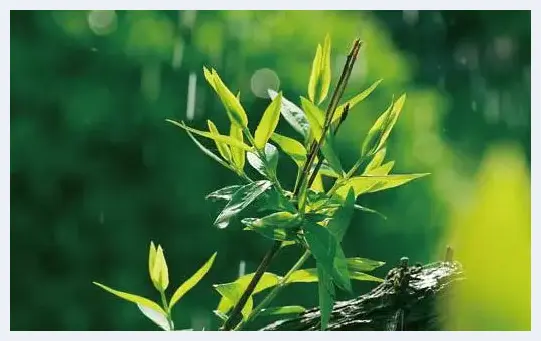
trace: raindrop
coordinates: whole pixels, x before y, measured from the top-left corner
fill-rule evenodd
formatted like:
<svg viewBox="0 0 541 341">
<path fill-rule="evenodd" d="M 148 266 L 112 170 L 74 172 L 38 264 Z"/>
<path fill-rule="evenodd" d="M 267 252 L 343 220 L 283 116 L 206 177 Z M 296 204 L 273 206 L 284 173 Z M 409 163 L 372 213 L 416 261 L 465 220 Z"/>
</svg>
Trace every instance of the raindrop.
<svg viewBox="0 0 541 341">
<path fill-rule="evenodd" d="M 188 120 L 190 121 L 194 119 L 195 113 L 196 91 L 197 75 L 193 72 L 191 72 L 189 76 L 187 102 L 187 111 L 186 115 Z"/>
<path fill-rule="evenodd" d="M 239 273 L 238 277 L 240 277 L 244 275 L 245 273 L 246 262 L 243 259 L 241 262 L 240 260 L 239 269 Z"/>
</svg>

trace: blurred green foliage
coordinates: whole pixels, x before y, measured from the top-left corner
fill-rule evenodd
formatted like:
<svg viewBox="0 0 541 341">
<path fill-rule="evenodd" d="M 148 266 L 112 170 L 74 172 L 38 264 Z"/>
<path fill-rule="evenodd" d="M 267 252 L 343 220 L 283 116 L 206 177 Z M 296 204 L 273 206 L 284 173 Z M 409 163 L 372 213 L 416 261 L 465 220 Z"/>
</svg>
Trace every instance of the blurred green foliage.
<svg viewBox="0 0 541 341">
<path fill-rule="evenodd" d="M 271 243 L 234 225 L 223 231 L 211 226 L 219 209 L 203 199 L 207 193 L 236 181 L 235 176 L 202 154 L 182 131 L 163 120 L 167 118 L 188 120 L 193 127 L 206 129 L 205 120 L 210 117 L 223 132 L 228 120 L 221 105 L 202 78 L 202 65 L 214 67 L 234 92 L 238 91 L 251 122 L 256 125 L 269 101 L 261 97 L 267 87 L 281 90 L 292 101 L 305 95 L 314 48 L 327 32 L 333 37 L 332 70 L 341 69 L 352 40 L 358 35 L 365 43 L 344 98 L 348 98 L 383 77 L 378 89 L 353 111 L 337 137 L 337 146 L 347 168 L 357 159 L 362 139 L 378 115 L 387 107 L 392 96 L 406 91 L 409 98 L 388 144 L 388 158 L 397 162 L 396 172 L 431 172 L 430 177 L 397 190 L 374 194 L 360 203 L 384 213 L 389 219 L 357 213 L 344 241 L 345 253 L 388 262 L 381 275 L 404 254 L 416 261 L 431 261 L 443 251 L 441 245 L 453 241 L 450 217 L 457 209 L 469 205 L 478 190 L 475 179 L 483 155 L 497 142 L 510 141 L 517 146 L 501 158 L 524 160 L 526 180 L 516 182 L 520 191 L 529 186 L 530 144 L 530 13 L 525 11 L 385 11 L 379 12 L 325 11 L 11 11 L 11 92 L 10 96 L 11 172 L 11 330 L 145 330 L 157 328 L 131 305 L 111 297 L 90 283 L 95 280 L 157 299 L 145 273 L 149 240 L 154 240 L 167 250 L 170 282 L 175 288 L 215 251 L 219 252 L 212 270 L 175 308 L 174 319 L 178 328 L 215 329 L 220 322 L 212 313 L 220 298 L 210 285 L 231 281 L 238 276 L 240 262 L 244 260 L 247 273 L 253 272 Z M 317 285 L 295 284 L 279 295 L 277 304 L 317 306 Z M 270 271 L 281 274 L 299 255 L 286 249 Z M 498 206 L 501 213 L 519 214 L 522 220 L 529 212 L 512 212 L 514 206 Z M 197 93 L 193 106 L 188 105 L 189 78 Z M 371 288 L 371 283 L 353 283 L 357 295 Z M 482 322 L 483 329 L 498 329 L 497 321 Z M 278 172 L 290 172 L 294 166 L 282 161 Z M 294 134 L 282 121 L 276 131 Z M 516 227 L 511 224 L 507 233 L 513 235 Z M 513 196 L 517 188 L 501 194 Z M 338 73 L 333 71 L 333 85 Z"/>
</svg>

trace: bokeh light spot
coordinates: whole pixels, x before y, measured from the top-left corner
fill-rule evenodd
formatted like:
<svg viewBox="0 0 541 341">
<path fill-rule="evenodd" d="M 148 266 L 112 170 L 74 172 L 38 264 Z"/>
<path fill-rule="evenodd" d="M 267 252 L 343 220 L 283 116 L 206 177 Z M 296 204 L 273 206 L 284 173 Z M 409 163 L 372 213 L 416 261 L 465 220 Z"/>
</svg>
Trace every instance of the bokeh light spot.
<svg viewBox="0 0 541 341">
<path fill-rule="evenodd" d="M 88 23 L 91 30 L 97 35 L 107 35 L 115 31 L 117 27 L 117 16 L 115 10 L 97 10 L 91 11 L 88 15 Z"/>
<path fill-rule="evenodd" d="M 251 89 L 254 95 L 261 98 L 269 98 L 268 89 L 277 90 L 279 89 L 280 81 L 279 76 L 272 70 L 267 68 L 263 68 L 254 72 L 251 79 Z"/>
</svg>

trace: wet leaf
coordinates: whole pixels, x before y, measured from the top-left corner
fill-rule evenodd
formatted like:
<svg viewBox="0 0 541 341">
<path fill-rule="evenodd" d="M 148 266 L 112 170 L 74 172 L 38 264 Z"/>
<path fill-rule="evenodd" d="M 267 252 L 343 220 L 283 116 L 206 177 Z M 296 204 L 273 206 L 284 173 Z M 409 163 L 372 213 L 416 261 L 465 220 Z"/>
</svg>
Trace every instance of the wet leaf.
<svg viewBox="0 0 541 341">
<path fill-rule="evenodd" d="M 305 113 L 297 106 L 292 102 L 283 97 L 282 96 L 281 105 L 281 114 L 290 125 L 291 127 L 305 138 L 308 136 L 309 128 L 309 124 L 306 117 Z M 274 100 L 278 94 L 276 91 L 269 89 L 268 91 L 270 98 Z"/>
<path fill-rule="evenodd" d="M 275 97 L 265 111 L 257 128 L 256 129 L 254 139 L 256 148 L 263 149 L 276 128 L 279 120 L 282 96 L 281 92 L 279 95 Z"/>
</svg>

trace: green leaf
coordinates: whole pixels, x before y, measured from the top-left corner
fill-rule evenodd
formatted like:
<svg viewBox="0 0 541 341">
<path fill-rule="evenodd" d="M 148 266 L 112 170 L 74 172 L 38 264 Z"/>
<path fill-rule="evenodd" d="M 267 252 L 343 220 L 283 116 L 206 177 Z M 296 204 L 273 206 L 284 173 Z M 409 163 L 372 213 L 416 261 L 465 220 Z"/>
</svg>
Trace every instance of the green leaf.
<svg viewBox="0 0 541 341">
<path fill-rule="evenodd" d="M 331 40 L 329 35 L 326 35 L 323 46 L 322 48 L 320 44 L 318 44 L 312 66 L 311 74 L 309 79 L 308 94 L 311 102 L 320 104 L 326 98 L 330 86 L 331 78 L 330 52 L 331 48 Z"/>
<path fill-rule="evenodd" d="M 338 242 L 342 241 L 345 234 L 353 216 L 355 200 L 355 195 L 352 189 L 347 194 L 345 200 L 343 204 L 336 212 L 333 217 L 328 224 L 327 228 L 335 237 Z"/>
<path fill-rule="evenodd" d="M 215 142 L 218 150 L 220 154 L 224 159 L 224 160 L 229 161 L 231 160 L 231 152 L 228 145 L 224 143 L 216 141 Z M 211 120 L 207 120 L 208 128 L 209 126 L 209 131 L 214 134 L 219 135 L 219 131 L 215 125 Z"/>
<path fill-rule="evenodd" d="M 339 177 L 343 177 L 344 172 L 339 158 L 335 152 L 334 145 L 334 138 L 332 133 L 328 130 L 325 136 L 325 140 L 321 146 L 321 151 L 328 163 L 335 173 L 339 175 Z"/>
<path fill-rule="evenodd" d="M 133 303 L 142 305 L 143 306 L 154 310 L 164 315 L 167 315 L 160 306 L 156 303 L 144 297 L 116 290 L 97 282 L 92 282 L 92 283 L 114 295 L 115 295 L 125 300 L 129 301 Z"/>
<path fill-rule="evenodd" d="M 273 187 L 262 195 L 257 199 L 259 208 L 258 211 L 277 211 L 275 210 L 287 211 L 291 213 L 296 213 L 297 211 L 294 205 L 290 202 L 288 198 L 291 198 L 292 194 L 291 192 L 283 191 L 288 194 L 288 196 L 284 195 L 282 191 L 278 191 Z"/>
<path fill-rule="evenodd" d="M 331 37 L 327 34 L 324 41 L 323 49 L 322 53 L 321 66 L 320 93 L 319 97 L 318 104 L 320 104 L 324 101 L 327 96 L 331 81 L 331 64 L 330 60 L 331 48 Z"/>
<path fill-rule="evenodd" d="M 284 211 L 285 212 L 277 212 L 261 218 L 246 218 L 242 220 L 242 223 L 248 227 L 244 230 L 251 230 L 257 232 L 266 237 L 273 240 L 278 240 L 282 241 L 291 240 L 295 237 L 295 232 L 292 228 L 298 227 L 301 221 L 299 215 Z"/>
<path fill-rule="evenodd" d="M 382 79 L 375 82 L 369 87 L 343 104 L 337 107 L 334 113 L 332 122 L 335 126 L 340 120 L 346 105 L 349 104 L 349 109 L 351 113 L 352 108 L 361 102 L 371 94 L 380 83 L 381 83 Z"/>
<path fill-rule="evenodd" d="M 310 130 L 313 137 L 317 142 L 321 139 L 325 117 L 323 112 L 316 106 L 311 102 L 305 98 L 301 96 L 301 104 L 303 108 L 310 126 Z"/>
<path fill-rule="evenodd" d="M 384 280 L 380 278 L 361 272 L 355 271 L 350 271 L 350 278 L 359 281 L 366 281 L 381 282 L 379 283 L 384 282 Z"/>
<path fill-rule="evenodd" d="M 225 314 L 218 310 L 213 310 L 213 313 L 223 321 L 225 322 L 228 318 L 228 315 Z"/>
<path fill-rule="evenodd" d="M 252 273 L 243 276 L 232 282 L 214 285 L 215 290 L 219 292 L 222 297 L 218 306 L 217 310 L 224 314 L 230 311 L 237 303 L 253 277 L 256 273 Z M 256 286 L 251 296 L 278 284 L 282 277 L 269 272 L 265 272 Z"/>
<path fill-rule="evenodd" d="M 388 175 L 393 168 L 395 163 L 394 161 L 391 161 L 371 170 L 367 173 L 363 174 L 366 175 L 383 176 Z"/>
<path fill-rule="evenodd" d="M 288 100 L 284 97 L 282 97 L 281 104 L 281 114 L 294 130 L 301 134 L 305 139 L 308 135 L 309 131 L 309 124 L 306 117 L 305 113 L 297 106 L 292 102 Z M 278 94 L 276 91 L 269 89 L 268 91 L 270 98 L 274 100 Z"/>
<path fill-rule="evenodd" d="M 236 170 L 242 171 L 244 168 L 246 157 L 245 151 L 244 149 L 231 146 L 232 161 L 235 166 Z M 230 129 L 230 137 L 234 140 L 238 141 L 239 143 L 243 143 L 243 135 L 242 128 L 238 127 L 237 125 L 231 124 Z"/>
<path fill-rule="evenodd" d="M 344 253 L 340 244 L 337 242 L 335 255 L 333 263 L 333 268 L 332 277 L 335 283 L 341 288 L 351 293 L 352 289 L 351 284 L 347 261 Z"/>
<path fill-rule="evenodd" d="M 267 178 L 271 178 L 275 177 L 279 154 L 277 149 L 273 144 L 267 143 L 263 152 L 266 159 L 266 163 L 269 167 L 268 169 L 257 153 L 252 152 L 248 152 L 247 155 L 248 163 L 256 170 L 262 175 Z"/>
<path fill-rule="evenodd" d="M 152 281 L 153 279 L 153 275 L 152 275 L 156 257 L 156 249 L 155 244 L 151 241 L 149 249 L 148 265 L 149 275 L 151 279 Z"/>
<path fill-rule="evenodd" d="M 312 283 L 318 281 L 317 268 L 310 268 L 308 269 L 303 269 L 293 272 L 286 282 L 287 283 Z M 379 278 L 369 275 L 361 271 L 355 270 L 355 266 L 351 266 L 348 258 L 348 271 L 350 279 L 360 281 L 371 281 L 382 282 L 383 280 Z"/>
<path fill-rule="evenodd" d="M 204 137 L 217 141 L 222 142 L 232 147 L 236 147 L 248 151 L 253 148 L 236 139 L 232 138 L 228 136 L 218 134 L 214 134 L 210 132 L 201 131 L 188 126 L 183 122 L 177 122 L 173 120 L 167 119 L 165 120 L 169 122 L 184 129 L 189 132 L 191 132 Z"/>
<path fill-rule="evenodd" d="M 239 185 L 230 185 L 232 186 L 227 186 L 213 192 L 209 194 L 205 197 L 208 201 L 208 199 L 215 201 L 222 200 L 229 201 L 231 200 L 234 193 L 241 187 L 243 186 Z"/>
<path fill-rule="evenodd" d="M 355 204 L 354 208 L 357 210 L 364 212 L 375 214 L 381 217 L 382 219 L 387 220 L 387 217 L 381 213 L 373 209 L 369 208 L 356 204 Z"/>
<path fill-rule="evenodd" d="M 297 305 L 295 306 L 290 306 L 272 307 L 264 309 L 261 310 L 260 315 L 261 316 L 281 315 L 284 314 L 299 314 L 307 310 L 306 309 L 306 308 Z"/>
<path fill-rule="evenodd" d="M 369 172 L 374 169 L 378 168 L 383 162 L 385 158 L 387 149 L 386 147 L 383 147 L 375 154 L 370 162 L 365 168 L 364 172 L 365 174 Z"/>
<path fill-rule="evenodd" d="M 204 68 L 204 72 L 208 82 L 209 82 L 218 95 L 224 106 L 232 124 L 234 124 L 240 128 L 247 127 L 248 119 L 246 114 L 239 100 L 227 87 L 223 82 L 216 71 L 213 68 L 209 75 L 209 71 Z"/>
<path fill-rule="evenodd" d="M 276 128 L 279 120 L 282 96 L 281 92 L 279 95 L 275 97 L 265 111 L 258 126 L 255 131 L 254 142 L 256 148 L 261 149 L 264 147 Z"/>
<path fill-rule="evenodd" d="M 202 152 L 223 166 L 231 170 L 230 166 L 219 157 L 201 144 L 193 135 L 193 134 L 188 131 L 186 131 L 188 135 L 192 140 L 198 147 Z"/>
<path fill-rule="evenodd" d="M 333 261 L 335 256 L 337 243 L 336 238 L 332 235 L 328 229 L 309 220 L 305 220 L 303 225 L 304 229 L 304 235 L 310 251 L 316 260 L 317 264 L 320 264 L 327 273 L 331 274 L 333 270 Z"/>
<path fill-rule="evenodd" d="M 324 267 L 321 263 L 317 265 L 318 283 L 319 305 L 321 317 L 321 322 L 320 329 L 324 330 L 327 328 L 330 317 L 334 303 L 335 297 L 335 292 L 333 284 L 330 275 L 326 272 Z"/>
<path fill-rule="evenodd" d="M 370 156 L 377 152 L 383 147 L 393 128 L 396 123 L 405 101 L 406 95 L 404 94 L 393 103 L 389 107 L 378 119 L 369 131 L 362 145 L 362 156 Z"/>
<path fill-rule="evenodd" d="M 271 187 L 272 183 L 267 180 L 259 180 L 261 181 L 256 181 L 243 186 L 236 191 L 231 200 L 225 207 L 217 218 L 214 223 L 219 228 L 225 228 L 229 225 L 230 219 L 239 213 L 256 199 L 261 194 Z"/>
<path fill-rule="evenodd" d="M 357 197 L 362 194 L 375 192 L 397 187 L 424 176 L 429 175 L 429 173 L 421 173 L 417 174 L 395 174 L 383 176 L 379 176 L 363 175 L 351 178 L 340 187 L 337 189 L 336 194 L 340 197 L 345 197 L 350 188 L 354 189 L 356 198 Z"/>
<path fill-rule="evenodd" d="M 154 262 L 152 266 L 151 279 L 155 287 L 159 292 L 163 292 L 167 289 L 169 282 L 168 269 L 163 250 L 161 246 L 162 245 L 158 245 L 154 257 Z"/>
<path fill-rule="evenodd" d="M 307 156 L 306 157 L 307 152 L 304 146 L 299 142 L 291 138 L 277 134 L 278 133 L 272 133 L 271 140 L 277 144 L 282 150 L 285 153 L 296 163 L 299 168 L 301 168 L 306 160 Z"/>
<path fill-rule="evenodd" d="M 142 313 L 148 318 L 161 328 L 166 331 L 171 331 L 171 326 L 170 328 L 169 322 L 166 316 L 160 312 L 140 304 L 137 304 L 137 306 Z"/>
<path fill-rule="evenodd" d="M 170 301 L 169 305 L 169 309 L 172 309 L 175 304 L 190 290 L 206 275 L 211 268 L 217 254 L 216 251 L 207 262 L 193 274 L 190 278 L 180 285 L 173 295 Z"/>
<path fill-rule="evenodd" d="M 311 72 L 308 85 L 308 95 L 311 102 L 315 102 L 315 98 L 316 88 L 319 82 L 321 73 L 321 62 L 323 57 L 322 48 L 320 44 L 318 44 L 315 55 L 313 60 Z"/>
<path fill-rule="evenodd" d="M 372 271 L 386 264 L 384 263 L 386 262 L 372 260 L 370 259 L 358 257 L 354 257 L 352 258 L 348 258 L 347 261 L 348 268 L 352 271 L 362 272 L 363 271 Z"/>
</svg>

